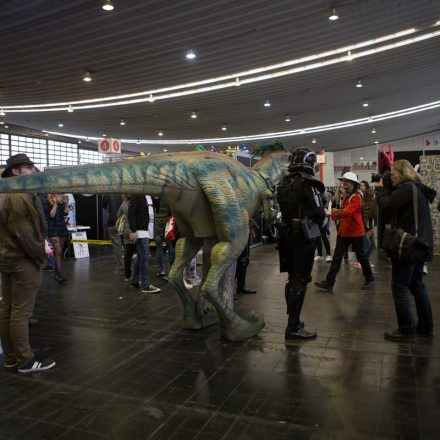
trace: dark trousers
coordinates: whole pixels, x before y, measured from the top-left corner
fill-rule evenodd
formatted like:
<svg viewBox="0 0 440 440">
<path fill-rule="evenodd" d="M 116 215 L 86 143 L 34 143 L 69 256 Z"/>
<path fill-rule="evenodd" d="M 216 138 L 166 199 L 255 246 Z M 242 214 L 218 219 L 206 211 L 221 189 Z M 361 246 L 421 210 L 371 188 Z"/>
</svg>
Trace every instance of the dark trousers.
<svg viewBox="0 0 440 440">
<path fill-rule="evenodd" d="M 423 263 L 412 264 L 393 259 L 392 262 L 392 290 L 399 329 L 401 333 L 414 333 L 416 329 L 423 333 L 432 333 L 433 327 L 433 321 L 431 305 L 429 298 L 428 293 L 423 281 Z M 418 319 L 417 325 L 415 323 L 412 311 L 411 294 L 414 298 Z"/>
<path fill-rule="evenodd" d="M 33 356 L 29 341 L 29 320 L 33 313 L 37 291 L 41 284 L 42 279 L 42 275 L 41 271 L 33 262 L 26 258 L 10 261 L 0 266 L 2 281 L 2 294 L 3 298 L 0 310 L 0 336 L 3 349 L 5 356 L 5 364 L 12 364 L 17 362 L 19 367 L 25 365 Z"/>
<path fill-rule="evenodd" d="M 130 278 L 131 276 L 131 272 L 132 260 L 136 247 L 134 243 L 126 244 L 124 242 L 124 270 L 125 278 Z"/>
<path fill-rule="evenodd" d="M 250 253 L 249 242 L 243 251 L 240 255 L 237 260 L 236 271 L 237 287 L 237 291 L 241 291 L 245 288 L 246 276 L 247 268 L 249 264 L 249 257 Z"/>
<path fill-rule="evenodd" d="M 287 305 L 287 312 L 289 315 L 288 327 L 296 329 L 300 326 L 300 316 L 305 296 L 307 285 L 311 280 L 310 275 L 313 267 L 315 248 L 315 241 L 308 242 L 298 242 L 293 246 L 287 260 L 289 277 L 286 286 L 285 293 Z"/>
<path fill-rule="evenodd" d="M 318 253 L 319 256 L 322 257 L 322 245 L 323 243 L 326 251 L 326 255 L 329 256 L 331 255 L 331 252 L 329 240 L 325 230 L 324 230 L 322 231 L 321 232 L 321 237 L 317 238 L 316 241 L 316 246 Z"/>
<path fill-rule="evenodd" d="M 336 276 L 339 272 L 343 257 L 351 244 L 358 260 L 362 267 L 363 275 L 367 281 L 371 281 L 374 279 L 370 265 L 367 256 L 365 245 L 364 236 L 358 237 L 341 237 L 338 235 L 331 265 L 326 277 L 327 282 L 332 285 L 335 283 Z"/>
</svg>

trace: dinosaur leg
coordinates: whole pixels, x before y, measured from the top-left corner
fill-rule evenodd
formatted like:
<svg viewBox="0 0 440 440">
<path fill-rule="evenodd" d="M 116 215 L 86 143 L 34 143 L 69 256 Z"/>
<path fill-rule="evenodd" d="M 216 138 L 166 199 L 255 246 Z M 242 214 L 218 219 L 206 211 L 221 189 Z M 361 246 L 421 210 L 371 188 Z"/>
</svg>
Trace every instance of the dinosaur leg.
<svg viewBox="0 0 440 440">
<path fill-rule="evenodd" d="M 183 306 L 183 318 L 182 327 L 186 329 L 200 329 L 209 325 L 215 324 L 218 320 L 217 316 L 212 316 L 212 314 L 200 314 L 196 303 L 185 287 L 183 281 L 183 271 L 187 263 L 195 256 L 202 245 L 202 240 L 192 237 L 182 237 L 177 242 L 175 252 L 175 260 L 170 270 L 168 277 L 169 281 L 175 289 Z"/>
<path fill-rule="evenodd" d="M 218 287 L 220 279 L 227 268 L 231 265 L 241 252 L 247 240 L 247 234 L 242 247 L 240 241 L 242 240 L 237 240 L 234 244 L 227 242 L 220 242 L 213 247 L 211 254 L 211 266 L 205 281 L 202 287 L 202 292 L 209 299 L 216 309 L 220 318 L 221 332 L 222 337 L 230 341 L 246 339 L 259 333 L 265 324 L 262 316 L 254 313 L 246 319 L 237 315 L 234 311 L 224 300 L 219 294 Z"/>
</svg>

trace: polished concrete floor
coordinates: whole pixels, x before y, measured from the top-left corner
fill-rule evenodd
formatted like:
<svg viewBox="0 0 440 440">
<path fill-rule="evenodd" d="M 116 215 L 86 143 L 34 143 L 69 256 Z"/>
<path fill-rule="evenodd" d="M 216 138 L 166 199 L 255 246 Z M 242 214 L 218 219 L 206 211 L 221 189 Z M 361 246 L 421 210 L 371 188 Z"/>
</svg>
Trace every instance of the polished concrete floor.
<svg viewBox="0 0 440 440">
<path fill-rule="evenodd" d="M 5 439 L 204 439 L 250 439 L 440 439 L 440 331 L 431 342 L 420 338 L 410 343 L 394 343 L 383 340 L 383 331 L 395 328 L 395 315 L 389 288 L 390 266 L 385 258 L 375 259 L 376 288 L 368 293 L 361 290 L 361 272 L 350 264 L 343 265 L 333 294 L 319 292 L 311 284 L 302 314 L 307 326 L 318 330 L 319 336 L 315 341 L 284 344 L 284 329 L 286 321 L 283 287 L 287 275 L 279 273 L 274 245 L 264 245 L 252 251 L 247 285 L 258 290 L 258 294 L 239 297 L 237 308 L 242 311 L 256 309 L 265 313 L 266 326 L 259 336 L 244 342 L 229 343 L 220 340 L 217 326 L 195 332 L 182 330 L 179 325 L 181 310 L 175 294 L 165 281 L 156 278 L 152 267 L 152 283 L 163 288 L 163 295 L 143 295 L 113 272 L 112 257 L 103 249 L 98 256 L 64 263 L 69 282 L 61 286 L 46 271 L 35 311 L 39 323 L 31 328 L 32 346 L 43 356 L 53 357 L 58 363 L 52 371 L 31 375 L 23 375 L 0 372 L 0 438 Z M 440 261 L 438 256 L 426 277 L 437 322 L 440 311 Z M 323 278 L 329 263 L 314 263 L 314 280 Z"/>
</svg>

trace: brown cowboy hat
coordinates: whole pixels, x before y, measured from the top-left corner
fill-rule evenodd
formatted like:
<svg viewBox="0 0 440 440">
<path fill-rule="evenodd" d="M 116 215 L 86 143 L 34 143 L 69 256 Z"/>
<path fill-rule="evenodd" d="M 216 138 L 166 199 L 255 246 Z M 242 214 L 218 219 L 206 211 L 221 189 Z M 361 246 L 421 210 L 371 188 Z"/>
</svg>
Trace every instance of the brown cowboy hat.
<svg viewBox="0 0 440 440">
<path fill-rule="evenodd" d="M 21 153 L 19 154 L 14 155 L 7 159 L 6 163 L 6 167 L 3 171 L 1 175 L 2 178 L 9 177 L 10 177 L 12 168 L 13 168 L 20 165 L 28 165 L 33 166 L 35 167 L 37 171 L 39 171 L 35 166 L 35 164 L 30 160 L 26 154 Z"/>
</svg>

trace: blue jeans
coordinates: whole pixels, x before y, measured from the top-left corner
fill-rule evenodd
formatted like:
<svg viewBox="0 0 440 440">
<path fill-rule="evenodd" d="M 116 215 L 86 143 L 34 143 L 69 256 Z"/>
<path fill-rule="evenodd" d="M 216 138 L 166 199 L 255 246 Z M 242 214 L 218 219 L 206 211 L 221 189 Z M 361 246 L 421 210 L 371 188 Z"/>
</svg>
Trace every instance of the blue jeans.
<svg viewBox="0 0 440 440">
<path fill-rule="evenodd" d="M 433 329 L 433 321 L 431 305 L 426 288 L 423 281 L 423 263 L 412 264 L 393 259 L 392 262 L 392 290 L 399 329 L 401 333 L 414 333 L 416 330 L 422 333 L 432 333 Z M 418 319 L 417 325 L 413 318 L 411 298 L 410 293 L 414 298 Z"/>
<path fill-rule="evenodd" d="M 131 283 L 139 283 L 142 288 L 150 285 L 150 281 L 148 271 L 149 247 L 149 238 L 138 238 L 135 243 L 137 256 L 133 263 L 131 279 Z"/>
<path fill-rule="evenodd" d="M 163 251 L 163 247 L 162 244 L 165 240 L 165 238 L 160 236 L 161 235 L 156 234 L 155 237 L 156 249 L 156 253 L 159 269 L 161 271 L 165 270 Z M 171 268 L 175 258 L 175 251 L 171 243 L 172 242 L 166 242 L 168 254 L 169 268 Z"/>
</svg>

